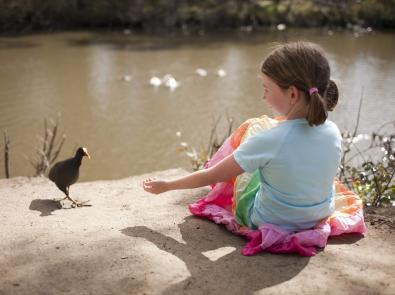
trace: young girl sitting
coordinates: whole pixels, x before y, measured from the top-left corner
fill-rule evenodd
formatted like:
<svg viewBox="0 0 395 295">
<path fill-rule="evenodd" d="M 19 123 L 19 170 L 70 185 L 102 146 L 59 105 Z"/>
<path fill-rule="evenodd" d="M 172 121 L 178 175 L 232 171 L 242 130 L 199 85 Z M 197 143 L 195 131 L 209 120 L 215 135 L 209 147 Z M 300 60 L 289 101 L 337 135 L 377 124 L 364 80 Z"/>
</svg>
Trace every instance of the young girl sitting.
<svg viewBox="0 0 395 295">
<path fill-rule="evenodd" d="M 223 146 L 231 146 L 232 150 L 225 156 L 214 156 L 207 168 L 184 177 L 171 181 L 148 179 L 143 182 L 143 186 L 146 191 L 157 195 L 170 190 L 195 188 L 210 185 L 215 190 L 215 184 L 224 183 L 229 185 L 217 188 L 216 201 L 211 203 L 227 208 L 232 207 L 231 211 L 239 226 L 253 230 L 260 228 L 265 225 L 271 225 L 290 233 L 312 228 L 333 214 L 335 209 L 336 186 L 334 180 L 340 162 L 342 138 L 336 124 L 327 119 L 327 112 L 333 110 L 338 100 L 338 88 L 330 78 L 330 66 L 321 48 L 311 43 L 297 42 L 279 46 L 268 55 L 262 66 L 262 79 L 264 90 L 264 99 L 274 111 L 283 116 L 284 120 L 274 120 L 264 116 L 254 120 L 248 120 L 236 130 L 232 136 Z M 234 188 L 226 200 L 218 201 L 229 193 L 228 187 Z M 194 206 L 206 205 L 210 202 L 207 198 Z M 191 211 L 196 214 L 204 216 L 201 209 L 198 214 L 192 206 Z"/>
</svg>

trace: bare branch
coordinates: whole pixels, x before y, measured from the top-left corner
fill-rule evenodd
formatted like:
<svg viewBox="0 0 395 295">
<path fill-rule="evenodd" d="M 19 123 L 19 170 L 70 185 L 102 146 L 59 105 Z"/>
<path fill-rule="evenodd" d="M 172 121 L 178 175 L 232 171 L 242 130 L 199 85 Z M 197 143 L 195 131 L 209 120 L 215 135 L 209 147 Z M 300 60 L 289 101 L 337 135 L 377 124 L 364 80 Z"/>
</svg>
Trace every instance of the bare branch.
<svg viewBox="0 0 395 295">
<path fill-rule="evenodd" d="M 361 91 L 361 95 L 359 103 L 358 111 L 354 131 L 352 135 L 351 140 L 346 146 L 343 152 L 343 154 L 340 162 L 342 167 L 339 175 L 339 179 L 342 180 L 342 179 L 345 175 L 345 164 L 349 161 L 346 161 L 346 157 L 347 155 L 351 150 L 351 146 L 353 138 L 356 136 L 359 125 L 360 116 L 361 112 L 363 98 L 364 88 L 362 87 Z"/>
<path fill-rule="evenodd" d="M 5 129 L 4 134 L 4 154 L 5 174 L 6 178 L 8 178 L 10 177 L 9 160 L 9 150 L 10 140 L 8 134 L 7 136 L 7 132 Z"/>
<path fill-rule="evenodd" d="M 63 135 L 62 139 L 58 147 L 58 148 L 55 153 L 53 157 L 51 158 L 50 163 L 50 164 L 54 163 L 54 162 L 57 158 L 63 146 L 66 139 L 66 137 L 67 136 Z"/>
<path fill-rule="evenodd" d="M 357 115 L 357 119 L 355 127 L 353 134 L 353 138 L 356 136 L 359 125 L 360 116 L 361 112 L 362 104 L 363 100 L 364 88 L 362 87 L 361 91 L 361 95 L 359 103 L 358 111 Z"/>
<path fill-rule="evenodd" d="M 215 121 L 214 125 L 211 130 L 209 139 L 208 143 L 208 147 L 207 149 L 209 156 L 212 152 L 213 138 L 216 132 L 217 127 L 219 122 L 221 118 L 221 116 L 219 116 Z"/>
<path fill-rule="evenodd" d="M 29 158 L 29 162 L 34 166 L 36 172 L 36 176 L 39 175 L 44 175 L 48 169 L 51 164 L 56 160 L 64 144 L 66 137 L 64 134 L 59 144 L 57 149 L 55 150 L 56 141 L 58 132 L 60 113 L 56 121 L 51 119 L 47 120 L 46 118 L 44 121 L 44 126 L 45 128 L 44 133 L 44 137 L 38 137 L 39 142 L 42 148 L 35 148 L 38 155 L 38 158 L 34 161 Z M 48 126 L 48 120 L 52 124 L 52 128 Z"/>
<path fill-rule="evenodd" d="M 48 149 L 46 153 L 46 157 L 47 159 L 51 157 L 50 156 L 52 152 L 54 145 L 55 140 L 57 135 L 58 123 L 58 121 L 57 121 L 53 128 L 51 136 L 50 143 Z"/>
</svg>

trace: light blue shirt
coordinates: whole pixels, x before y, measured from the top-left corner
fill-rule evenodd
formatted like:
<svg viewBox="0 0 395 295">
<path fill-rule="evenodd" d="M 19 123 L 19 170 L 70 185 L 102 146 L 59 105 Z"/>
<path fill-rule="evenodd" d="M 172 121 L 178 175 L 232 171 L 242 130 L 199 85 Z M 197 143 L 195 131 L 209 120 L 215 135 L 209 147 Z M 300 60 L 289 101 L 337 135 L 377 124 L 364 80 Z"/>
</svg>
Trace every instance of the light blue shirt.
<svg viewBox="0 0 395 295">
<path fill-rule="evenodd" d="M 335 189 L 333 183 L 340 162 L 342 138 L 338 128 L 332 121 L 326 120 L 324 124 L 312 127 L 308 123 L 306 119 L 296 119 L 280 122 L 277 126 L 252 136 L 242 143 L 234 153 L 234 158 L 244 171 L 251 173 L 259 169 L 260 177 L 260 187 L 250 212 L 251 222 L 256 226 L 266 223 L 272 223 L 290 231 L 295 231 L 310 228 L 326 217 L 330 216 L 334 210 L 334 197 Z"/>
</svg>

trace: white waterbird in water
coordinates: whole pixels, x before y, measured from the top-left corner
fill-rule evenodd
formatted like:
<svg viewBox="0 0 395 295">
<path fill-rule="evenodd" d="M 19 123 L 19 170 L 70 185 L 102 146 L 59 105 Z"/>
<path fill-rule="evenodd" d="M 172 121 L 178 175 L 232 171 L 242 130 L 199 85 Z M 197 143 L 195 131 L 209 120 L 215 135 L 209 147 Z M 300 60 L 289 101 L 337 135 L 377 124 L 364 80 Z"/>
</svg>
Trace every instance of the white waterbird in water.
<svg viewBox="0 0 395 295">
<path fill-rule="evenodd" d="M 278 24 L 277 26 L 277 30 L 282 31 L 286 29 L 286 25 L 284 24 Z"/>
<path fill-rule="evenodd" d="M 149 82 L 150 85 L 157 87 L 161 85 L 162 84 L 162 80 L 159 78 L 155 76 L 151 78 Z"/>
<path fill-rule="evenodd" d="M 196 69 L 195 73 L 196 71 L 196 75 L 197 73 L 199 76 L 206 77 L 207 75 L 207 71 L 201 68 L 197 68 L 199 69 Z"/>
<path fill-rule="evenodd" d="M 220 69 L 217 71 L 217 75 L 220 77 L 224 77 L 228 74 L 224 71 L 226 70 Z"/>
<path fill-rule="evenodd" d="M 132 77 L 129 75 L 125 75 L 121 77 L 122 80 L 127 82 L 131 81 Z"/>
<path fill-rule="evenodd" d="M 172 75 L 168 74 L 164 76 L 162 80 L 166 87 L 173 91 L 174 90 L 178 87 L 180 83 L 172 76 Z"/>
</svg>

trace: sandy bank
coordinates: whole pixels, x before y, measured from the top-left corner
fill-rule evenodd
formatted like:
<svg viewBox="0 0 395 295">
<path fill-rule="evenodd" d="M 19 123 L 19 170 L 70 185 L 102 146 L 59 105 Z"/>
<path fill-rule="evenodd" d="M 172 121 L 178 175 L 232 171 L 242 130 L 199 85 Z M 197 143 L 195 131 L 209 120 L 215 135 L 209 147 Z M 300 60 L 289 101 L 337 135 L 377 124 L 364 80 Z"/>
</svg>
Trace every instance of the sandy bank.
<svg viewBox="0 0 395 295">
<path fill-rule="evenodd" d="M 91 200 L 92 207 L 60 210 L 57 203 L 51 200 L 63 196 L 52 183 L 44 178 L 18 178 L 0 180 L 0 233 L 0 294 L 218 294 L 395 294 L 395 283 L 393 279 L 395 267 L 395 234 L 390 228 L 368 224 L 369 232 L 365 237 L 350 235 L 330 239 L 328 246 L 314 257 L 310 258 L 288 255 L 263 254 L 251 257 L 243 257 L 239 252 L 245 242 L 242 238 L 231 235 L 221 227 L 207 221 L 190 216 L 187 205 L 203 196 L 207 189 L 169 192 L 160 196 L 149 195 L 142 190 L 140 183 L 146 177 L 142 175 L 114 181 L 99 181 L 74 184 L 71 189 L 72 196 L 80 200 Z M 174 169 L 150 174 L 171 178 L 185 174 L 185 170 Z"/>
</svg>

